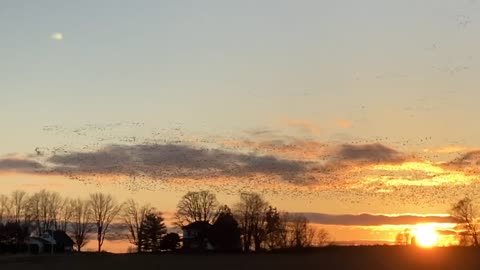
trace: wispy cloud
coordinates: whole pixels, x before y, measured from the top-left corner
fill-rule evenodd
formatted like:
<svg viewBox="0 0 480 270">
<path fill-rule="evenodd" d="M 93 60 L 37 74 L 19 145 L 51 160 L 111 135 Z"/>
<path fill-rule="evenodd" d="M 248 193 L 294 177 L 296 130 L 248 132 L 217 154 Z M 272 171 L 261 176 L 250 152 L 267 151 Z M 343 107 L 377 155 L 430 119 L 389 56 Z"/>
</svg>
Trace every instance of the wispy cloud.
<svg viewBox="0 0 480 270">
<path fill-rule="evenodd" d="M 32 173 L 44 169 L 43 165 L 35 161 L 27 159 L 13 158 L 3 158 L 5 159 L 0 159 L 0 172 L 11 172 L 28 173 Z"/>
<path fill-rule="evenodd" d="M 351 121 L 340 119 L 341 120 L 336 120 L 335 123 L 338 127 L 344 128 L 348 128 L 352 127 L 353 123 Z"/>
<path fill-rule="evenodd" d="M 430 149 L 424 149 L 424 152 L 429 153 L 450 154 L 453 153 L 458 153 L 468 151 L 468 149 L 467 147 L 459 146 L 444 146 L 446 147 L 442 147 Z"/>
<path fill-rule="evenodd" d="M 318 134 L 322 131 L 321 130 L 320 126 L 316 124 L 312 121 L 305 119 L 284 118 L 283 117 L 282 122 L 287 125 L 287 126 L 296 128 L 302 132 L 308 134 Z"/>
<path fill-rule="evenodd" d="M 455 223 L 452 217 L 445 215 L 421 215 L 405 214 L 395 215 L 373 214 L 366 213 L 360 214 L 356 214 L 336 215 L 320 213 L 299 213 L 306 216 L 310 222 L 319 224 L 330 225 L 359 226 L 370 226 L 393 225 L 413 225 L 421 223 Z"/>
</svg>

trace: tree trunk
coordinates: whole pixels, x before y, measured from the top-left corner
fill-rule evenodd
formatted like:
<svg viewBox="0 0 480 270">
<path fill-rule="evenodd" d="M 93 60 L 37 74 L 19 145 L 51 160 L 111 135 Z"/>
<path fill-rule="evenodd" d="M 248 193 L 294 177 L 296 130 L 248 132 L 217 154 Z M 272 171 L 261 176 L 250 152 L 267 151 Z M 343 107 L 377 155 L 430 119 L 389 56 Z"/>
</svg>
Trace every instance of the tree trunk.
<svg viewBox="0 0 480 270">
<path fill-rule="evenodd" d="M 101 252 L 101 248 L 102 244 L 101 241 L 102 227 L 100 226 L 99 225 L 97 233 L 98 249 L 99 254 Z"/>
</svg>

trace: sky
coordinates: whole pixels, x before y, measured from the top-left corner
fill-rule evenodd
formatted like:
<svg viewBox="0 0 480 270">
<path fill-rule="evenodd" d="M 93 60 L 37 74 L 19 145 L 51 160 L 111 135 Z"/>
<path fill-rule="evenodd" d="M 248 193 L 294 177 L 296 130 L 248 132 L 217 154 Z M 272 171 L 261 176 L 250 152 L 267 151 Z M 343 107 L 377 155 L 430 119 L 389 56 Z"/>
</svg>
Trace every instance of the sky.
<svg viewBox="0 0 480 270">
<path fill-rule="evenodd" d="M 241 191 L 259 191 L 273 204 L 286 211 L 308 213 L 319 226 L 327 226 L 340 241 L 392 240 L 396 230 L 420 222 L 409 220 L 393 229 L 380 225 L 391 222 L 388 215 L 427 215 L 430 221 L 447 213 L 452 203 L 464 196 L 478 197 L 475 191 L 479 187 L 480 127 L 477 123 L 479 91 L 480 2 L 473 0 L 379 1 L 289 1 L 285 0 L 203 1 L 48 1 L 0 0 L 0 189 L 4 194 L 22 188 L 32 192 L 45 188 L 70 196 L 84 196 L 99 189 L 113 194 L 120 200 L 129 197 L 153 204 L 165 212 L 173 212 L 180 197 L 187 191 L 205 189 L 214 191 L 222 202 L 233 204 Z M 362 213 L 388 216 L 374 224 L 366 223 Z M 340 222 L 335 215 L 352 215 Z"/>
</svg>

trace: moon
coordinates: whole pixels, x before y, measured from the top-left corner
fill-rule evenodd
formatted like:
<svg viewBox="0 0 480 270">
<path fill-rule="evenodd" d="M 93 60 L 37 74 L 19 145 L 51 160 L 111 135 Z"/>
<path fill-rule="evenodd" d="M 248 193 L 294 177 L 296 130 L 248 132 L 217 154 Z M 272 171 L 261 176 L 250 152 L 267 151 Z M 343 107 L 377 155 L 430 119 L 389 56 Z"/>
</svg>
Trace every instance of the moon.
<svg viewBox="0 0 480 270">
<path fill-rule="evenodd" d="M 56 40 L 63 40 L 63 34 L 59 32 L 55 32 L 51 34 L 51 39 Z"/>
</svg>

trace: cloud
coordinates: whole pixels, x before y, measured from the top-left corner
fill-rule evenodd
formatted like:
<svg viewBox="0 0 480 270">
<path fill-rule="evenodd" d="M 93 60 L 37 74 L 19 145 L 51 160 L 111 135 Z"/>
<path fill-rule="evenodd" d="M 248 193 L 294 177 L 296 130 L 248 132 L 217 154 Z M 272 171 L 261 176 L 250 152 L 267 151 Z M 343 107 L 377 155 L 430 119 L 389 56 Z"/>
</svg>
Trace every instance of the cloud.
<svg viewBox="0 0 480 270">
<path fill-rule="evenodd" d="M 433 153 L 446 154 L 457 153 L 466 151 L 468 148 L 460 146 L 446 146 L 444 147 L 437 148 L 431 149 L 424 149 L 424 152 L 428 153 L 433 152 Z"/>
<path fill-rule="evenodd" d="M 301 179 L 308 170 L 308 163 L 304 162 L 282 159 L 272 156 L 264 156 L 252 154 L 236 153 L 218 149 L 199 148 L 187 145 L 161 144 L 141 144 L 139 145 L 110 145 L 93 152 L 75 152 L 62 155 L 55 155 L 46 160 L 54 166 L 52 172 L 71 174 L 119 174 L 135 176 L 144 176 L 156 178 L 185 178 L 200 179 L 224 176 L 229 177 L 242 177 L 262 174 L 278 176 L 285 180 Z"/>
<path fill-rule="evenodd" d="M 318 134 L 321 132 L 321 128 L 317 125 L 311 121 L 306 119 L 299 119 L 286 118 L 282 119 L 282 122 L 288 126 L 293 127 L 294 127 L 307 134 Z"/>
<path fill-rule="evenodd" d="M 19 172 L 30 173 L 41 170 L 44 168 L 41 164 L 35 161 L 30 160 L 26 159 L 8 158 L 4 158 L 6 159 L 0 159 L 0 172 Z"/>
<path fill-rule="evenodd" d="M 456 158 L 448 162 L 444 163 L 441 164 L 442 167 L 449 170 L 461 171 L 468 174 L 476 174 L 480 173 L 480 150 L 475 150 L 463 154 Z"/>
<path fill-rule="evenodd" d="M 421 223 L 455 223 L 452 217 L 445 215 L 416 215 L 412 214 L 398 215 L 370 214 L 366 213 L 361 214 L 357 214 L 336 215 L 320 213 L 296 213 L 303 215 L 308 218 L 309 221 L 313 223 L 327 225 L 361 226 L 370 226 L 393 225 L 413 225 Z"/>
<path fill-rule="evenodd" d="M 335 124 L 339 127 L 344 128 L 349 128 L 354 124 L 350 121 L 346 120 L 338 120 L 336 122 L 335 120 Z"/>
<path fill-rule="evenodd" d="M 271 155 L 275 156 L 279 158 L 301 160 L 318 161 L 331 153 L 331 148 L 329 144 L 320 142 L 315 140 L 292 138 L 283 137 L 285 138 L 262 140 L 241 139 L 237 140 L 235 139 L 220 141 L 219 144 L 223 147 L 237 151 L 248 151 L 260 154 Z"/>
<path fill-rule="evenodd" d="M 52 38 L 50 39 L 57 40 L 63 40 L 63 34 L 58 32 L 53 32 L 55 33 L 52 33 L 50 37 Z"/>
<path fill-rule="evenodd" d="M 404 154 L 397 151 L 384 145 L 376 143 L 377 144 L 366 144 L 360 145 L 344 144 L 339 147 L 333 158 L 333 160 L 337 162 L 348 163 L 364 164 L 387 163 L 401 163 L 406 161 L 407 159 Z"/>
</svg>

